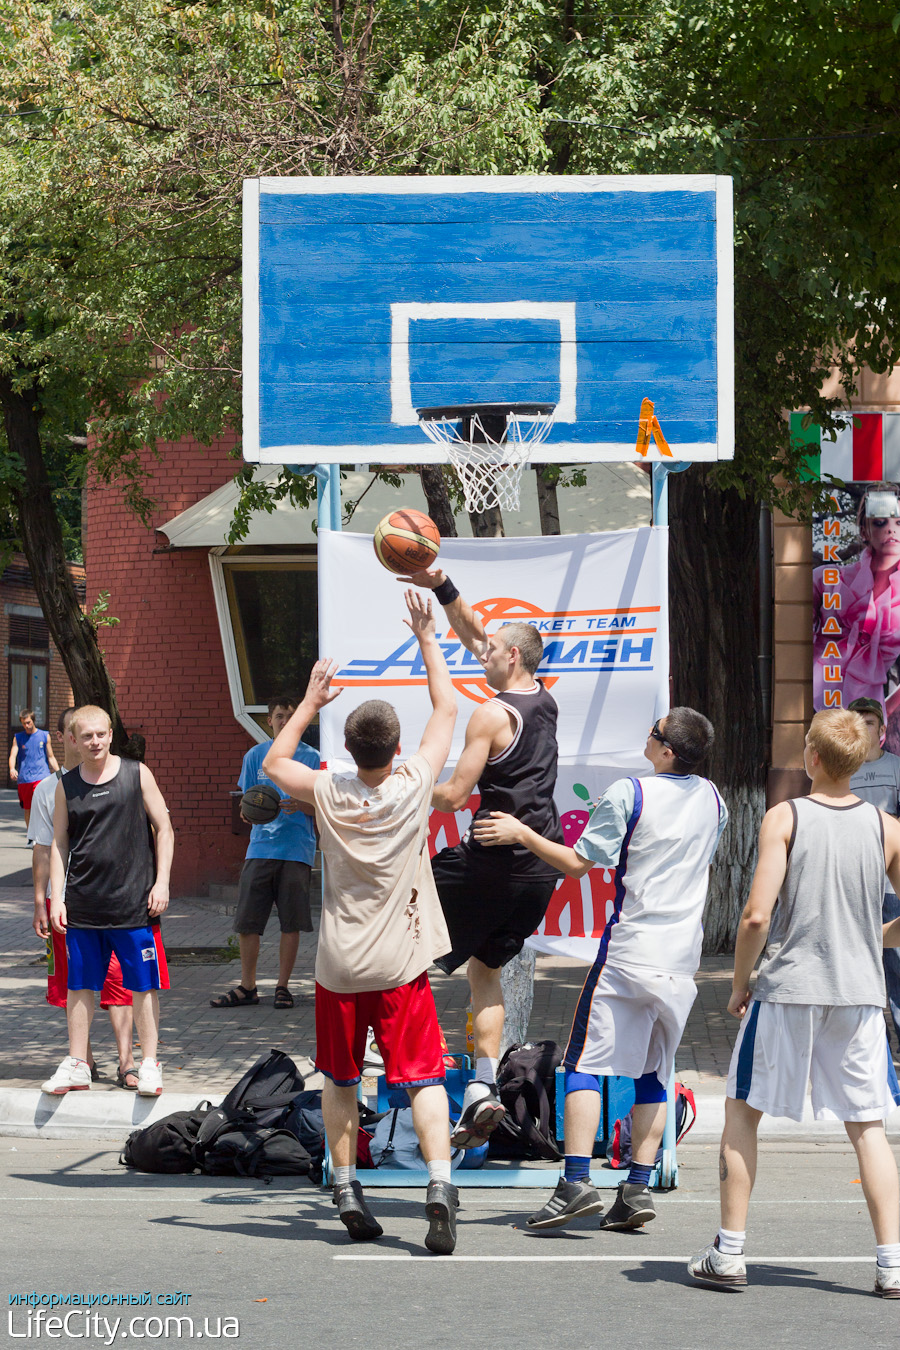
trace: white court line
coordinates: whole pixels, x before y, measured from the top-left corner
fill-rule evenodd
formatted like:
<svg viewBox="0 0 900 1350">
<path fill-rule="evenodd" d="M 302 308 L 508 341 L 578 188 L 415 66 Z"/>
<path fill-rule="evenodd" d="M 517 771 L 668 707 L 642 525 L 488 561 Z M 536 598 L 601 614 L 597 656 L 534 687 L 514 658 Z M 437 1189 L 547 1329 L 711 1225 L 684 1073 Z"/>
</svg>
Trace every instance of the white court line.
<svg viewBox="0 0 900 1350">
<path fill-rule="evenodd" d="M 453 1256 L 453 1263 L 617 1263 L 621 1265 L 666 1264 L 686 1264 L 691 1256 L 655 1256 L 635 1257 L 621 1255 L 471 1255 Z M 874 1253 L 869 1257 L 851 1256 L 826 1257 L 822 1256 L 805 1256 L 787 1257 L 753 1256 L 749 1262 L 750 1268 L 768 1264 L 804 1265 L 874 1263 Z M 408 1254 L 334 1254 L 333 1259 L 337 1261 L 404 1262 L 416 1261 L 435 1262 L 434 1255 L 422 1256 Z M 446 1269 L 446 1262 L 435 1263 Z"/>
</svg>

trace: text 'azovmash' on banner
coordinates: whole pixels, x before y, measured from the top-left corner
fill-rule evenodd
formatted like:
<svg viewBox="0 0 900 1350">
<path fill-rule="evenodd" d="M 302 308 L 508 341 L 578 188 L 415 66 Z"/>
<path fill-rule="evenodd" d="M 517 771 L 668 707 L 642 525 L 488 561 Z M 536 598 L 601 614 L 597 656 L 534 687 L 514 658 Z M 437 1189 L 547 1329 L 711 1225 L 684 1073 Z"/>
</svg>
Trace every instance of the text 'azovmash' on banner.
<svg viewBox="0 0 900 1350">
<path fill-rule="evenodd" d="M 513 619 L 535 624 L 544 639 L 544 656 L 538 674 L 558 702 L 560 766 L 556 797 L 568 844 L 576 841 L 600 792 L 618 776 L 649 771 L 642 753 L 650 724 L 668 708 L 667 531 L 645 528 L 616 533 L 507 539 L 445 540 L 439 561 L 490 633 Z M 404 623 L 403 586 L 376 562 L 370 536 L 323 530 L 319 536 L 319 651 L 340 663 L 336 681 L 348 691 L 321 713 L 320 740 L 323 759 L 335 769 L 351 768 L 344 746 L 343 725 L 348 712 L 368 698 L 384 698 L 395 705 L 401 721 L 403 754 L 413 753 L 431 710 L 416 641 Z M 543 950 L 592 959 L 613 895 L 611 874 L 595 867 L 583 880 L 561 880 L 534 945 Z M 438 606 L 438 635 L 459 697 L 460 711 L 449 766 L 462 750 L 469 710 L 492 695 L 479 664 L 448 628 L 443 612 Z M 476 796 L 456 817 L 432 813 L 431 843 L 434 851 L 461 838 L 478 803 Z"/>
</svg>

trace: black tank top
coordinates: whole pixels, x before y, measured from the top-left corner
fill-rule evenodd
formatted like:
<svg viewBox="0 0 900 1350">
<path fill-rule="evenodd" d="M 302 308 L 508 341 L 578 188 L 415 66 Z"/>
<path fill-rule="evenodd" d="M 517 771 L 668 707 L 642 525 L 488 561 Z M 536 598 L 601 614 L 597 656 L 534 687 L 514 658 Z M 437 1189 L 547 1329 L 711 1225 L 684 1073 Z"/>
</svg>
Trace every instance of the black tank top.
<svg viewBox="0 0 900 1350">
<path fill-rule="evenodd" d="M 115 778 L 95 785 L 86 781 L 77 767 L 62 776 L 68 810 L 69 857 L 65 898 L 68 923 L 74 928 L 136 928 L 149 924 L 148 900 L 155 878 L 155 859 L 150 824 L 143 806 L 139 762 L 121 757 Z"/>
<path fill-rule="evenodd" d="M 472 823 L 494 811 L 508 812 L 550 841 L 563 843 L 563 835 L 553 795 L 557 776 L 558 747 L 556 738 L 557 704 L 538 679 L 535 689 L 506 691 L 494 696 L 509 709 L 516 724 L 512 741 L 499 755 L 487 762 L 478 784 L 481 801 Z M 555 878 L 560 874 L 521 845 L 484 848 L 467 833 L 463 846 L 479 864 L 502 865 L 505 874 L 523 878 Z"/>
</svg>

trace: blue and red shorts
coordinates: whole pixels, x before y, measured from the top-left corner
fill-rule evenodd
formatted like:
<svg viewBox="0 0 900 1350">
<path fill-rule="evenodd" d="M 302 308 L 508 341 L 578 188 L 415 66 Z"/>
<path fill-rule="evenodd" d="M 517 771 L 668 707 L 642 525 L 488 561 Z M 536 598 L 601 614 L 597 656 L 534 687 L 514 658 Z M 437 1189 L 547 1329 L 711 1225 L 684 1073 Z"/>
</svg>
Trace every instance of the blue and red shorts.
<svg viewBox="0 0 900 1350">
<path fill-rule="evenodd" d="M 66 937 L 51 928 L 48 944 L 48 972 L 46 1001 L 52 1006 L 65 1008 L 67 1004 L 68 980 L 68 963 L 66 949 Z M 121 966 L 114 952 L 110 958 L 106 976 L 100 995 L 100 1005 L 102 1009 L 118 1006 L 132 1006 L 132 993 L 123 986 Z M 155 944 L 160 976 L 160 989 L 169 989 L 167 961 L 159 925 L 151 925 Z"/>
<path fill-rule="evenodd" d="M 413 981 L 387 990 L 352 993 L 336 993 L 315 984 L 316 1068 L 339 1086 L 351 1086 L 359 1082 L 366 1049 L 367 1029 L 371 1027 L 385 1064 L 385 1079 L 390 1085 L 400 1087 L 428 1086 L 445 1082 L 444 1043 L 427 974 L 423 972 Z"/>
<path fill-rule="evenodd" d="M 121 968 L 123 986 L 133 993 L 158 990 L 162 987 L 160 966 L 153 927 L 147 926 L 129 929 L 86 929 L 68 928 L 66 934 L 69 989 L 102 991 L 112 954 L 118 958 Z"/>
</svg>

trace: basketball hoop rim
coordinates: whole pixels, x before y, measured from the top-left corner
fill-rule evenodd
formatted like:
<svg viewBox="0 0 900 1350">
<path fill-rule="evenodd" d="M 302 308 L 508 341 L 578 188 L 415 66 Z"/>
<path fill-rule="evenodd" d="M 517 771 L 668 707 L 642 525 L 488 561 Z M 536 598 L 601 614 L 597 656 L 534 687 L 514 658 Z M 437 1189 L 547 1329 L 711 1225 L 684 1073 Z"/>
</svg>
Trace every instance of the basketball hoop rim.
<svg viewBox="0 0 900 1350">
<path fill-rule="evenodd" d="M 539 417 L 552 415 L 556 409 L 556 403 L 527 402 L 472 404 L 416 408 L 416 414 L 421 421 L 455 420 L 482 415 L 491 416 Z"/>
</svg>

